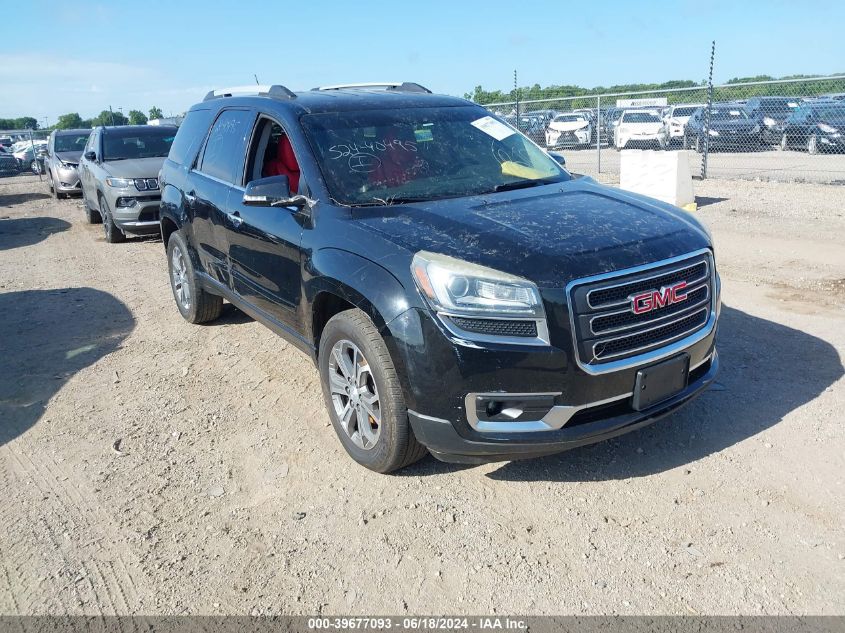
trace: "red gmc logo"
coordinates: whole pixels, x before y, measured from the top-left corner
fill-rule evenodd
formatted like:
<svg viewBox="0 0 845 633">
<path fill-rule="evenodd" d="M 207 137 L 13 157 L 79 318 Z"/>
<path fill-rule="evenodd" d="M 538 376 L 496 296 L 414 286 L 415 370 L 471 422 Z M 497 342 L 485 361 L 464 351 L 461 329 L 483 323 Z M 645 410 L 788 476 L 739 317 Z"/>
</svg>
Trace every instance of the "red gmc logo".
<svg viewBox="0 0 845 633">
<path fill-rule="evenodd" d="M 632 296 L 630 298 L 634 314 L 641 314 L 686 300 L 688 295 L 682 292 L 688 284 L 684 281 L 671 286 L 663 287 L 659 290 L 652 290 Z"/>
</svg>

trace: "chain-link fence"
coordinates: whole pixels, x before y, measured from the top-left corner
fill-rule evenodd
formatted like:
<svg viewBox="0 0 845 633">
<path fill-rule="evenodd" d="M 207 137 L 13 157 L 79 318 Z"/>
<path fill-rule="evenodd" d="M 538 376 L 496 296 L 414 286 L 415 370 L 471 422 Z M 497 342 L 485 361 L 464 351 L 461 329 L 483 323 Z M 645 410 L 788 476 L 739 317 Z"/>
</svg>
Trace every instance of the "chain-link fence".
<svg viewBox="0 0 845 633">
<path fill-rule="evenodd" d="M 0 175 L 12 175 L 23 172 L 43 173 L 43 162 L 46 145 L 46 137 L 50 132 L 26 130 L 0 130 Z"/>
<path fill-rule="evenodd" d="M 563 151 L 569 168 L 579 174 L 619 173 L 619 151 L 626 149 L 687 150 L 692 174 L 707 177 L 746 178 L 834 183 L 845 183 L 845 75 L 826 77 L 724 84 L 713 87 L 712 101 L 708 99 L 707 85 L 658 91 L 601 94 L 481 104 L 517 127 L 542 147 Z"/>
</svg>

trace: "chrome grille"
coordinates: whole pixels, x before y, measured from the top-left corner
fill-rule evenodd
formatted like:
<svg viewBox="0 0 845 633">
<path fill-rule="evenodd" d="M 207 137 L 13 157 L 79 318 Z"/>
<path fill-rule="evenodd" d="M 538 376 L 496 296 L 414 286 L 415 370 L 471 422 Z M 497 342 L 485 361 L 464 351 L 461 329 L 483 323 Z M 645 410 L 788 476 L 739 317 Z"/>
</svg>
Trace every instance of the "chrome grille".
<svg viewBox="0 0 845 633">
<path fill-rule="evenodd" d="M 627 365 L 635 364 L 646 355 L 685 340 L 712 325 L 714 272 L 711 253 L 705 250 L 651 265 L 574 281 L 566 287 L 570 308 L 573 339 L 579 363 L 590 371 L 610 371 L 623 362 Z M 670 289 L 676 287 L 678 291 L 672 301 Z"/>
</svg>

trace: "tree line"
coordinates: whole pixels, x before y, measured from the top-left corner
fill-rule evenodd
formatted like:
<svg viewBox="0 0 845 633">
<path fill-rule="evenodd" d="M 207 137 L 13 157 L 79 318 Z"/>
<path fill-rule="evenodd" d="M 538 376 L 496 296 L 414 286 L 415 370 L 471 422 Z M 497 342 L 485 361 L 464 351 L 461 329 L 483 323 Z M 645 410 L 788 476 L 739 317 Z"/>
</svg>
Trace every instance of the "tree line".
<svg viewBox="0 0 845 633">
<path fill-rule="evenodd" d="M 586 88 L 574 85 L 553 85 L 542 87 L 538 84 L 513 89 L 509 91 L 487 90 L 480 85 L 475 87 L 472 92 L 463 94 L 465 98 L 480 104 L 486 104 L 529 100 L 580 97 L 592 97 L 596 95 L 609 93 L 656 92 L 679 88 L 699 88 L 703 91 L 706 87 L 706 79 L 699 82 L 688 80 L 673 80 L 661 83 L 646 83 L 624 84 Z M 782 95 L 785 90 L 789 90 L 786 96 L 794 95 L 798 96 L 822 94 L 826 92 L 845 91 L 845 87 L 842 80 L 833 80 L 815 75 L 793 75 L 777 78 L 765 74 L 751 77 L 735 77 L 725 83 L 727 84 L 796 79 L 807 79 L 807 83 L 799 83 L 791 88 L 787 85 L 768 85 L 737 87 L 737 98 L 746 98 L 750 96 Z M 678 98 L 689 99 L 688 93 L 679 93 Z"/>
<path fill-rule="evenodd" d="M 144 125 L 151 119 L 164 118 L 161 108 L 154 106 L 148 110 L 148 115 L 139 110 L 129 110 L 128 116 L 119 111 L 104 110 L 94 117 L 89 119 L 83 119 L 77 112 L 64 114 L 59 116 L 57 122 L 51 129 L 87 129 L 98 126 L 115 125 Z M 13 130 L 40 130 L 38 122 L 35 117 L 26 116 L 17 118 L 0 118 L 0 129 Z"/>
</svg>

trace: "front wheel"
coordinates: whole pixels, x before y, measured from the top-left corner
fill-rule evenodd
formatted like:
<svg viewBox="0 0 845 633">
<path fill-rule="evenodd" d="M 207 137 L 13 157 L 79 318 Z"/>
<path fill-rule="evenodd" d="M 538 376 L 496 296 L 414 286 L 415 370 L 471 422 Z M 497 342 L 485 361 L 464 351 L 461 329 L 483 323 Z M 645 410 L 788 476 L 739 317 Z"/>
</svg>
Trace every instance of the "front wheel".
<svg viewBox="0 0 845 633">
<path fill-rule="evenodd" d="M 386 346 L 376 327 L 365 313 L 357 308 L 338 313 L 328 321 L 321 336 L 318 361 L 325 400 L 334 429 L 347 453 L 357 462 L 368 469 L 381 473 L 388 473 L 409 465 L 424 457 L 427 451 L 416 439 L 411 428 L 398 376 Z"/>
<path fill-rule="evenodd" d="M 816 135 L 810 135 L 807 142 L 807 150 L 808 154 L 818 154 L 818 141 Z"/>
<path fill-rule="evenodd" d="M 786 135 L 785 132 L 782 136 L 781 141 L 779 146 L 782 152 L 788 150 L 788 140 Z"/>
<path fill-rule="evenodd" d="M 181 233 L 177 231 L 170 236 L 167 247 L 169 274 L 172 292 L 178 308 L 182 316 L 190 323 L 197 324 L 208 322 L 218 318 L 222 310 L 223 301 L 222 297 L 208 293 L 198 283 L 186 242 Z"/>
<path fill-rule="evenodd" d="M 126 241 L 126 236 L 115 224 L 108 204 L 102 195 L 98 199 L 106 241 L 110 243 L 121 243 Z"/>
</svg>

